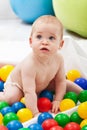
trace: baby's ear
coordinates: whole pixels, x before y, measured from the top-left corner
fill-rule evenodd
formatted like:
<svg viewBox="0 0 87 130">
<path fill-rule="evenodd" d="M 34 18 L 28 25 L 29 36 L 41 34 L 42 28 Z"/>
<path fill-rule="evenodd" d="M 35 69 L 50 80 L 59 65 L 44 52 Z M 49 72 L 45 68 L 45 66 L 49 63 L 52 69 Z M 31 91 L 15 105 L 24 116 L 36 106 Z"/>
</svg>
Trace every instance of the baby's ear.
<svg viewBox="0 0 87 130">
<path fill-rule="evenodd" d="M 60 43 L 60 47 L 63 47 L 64 41 L 63 39 Z"/>
<path fill-rule="evenodd" d="M 29 41 L 30 47 L 32 44 L 32 38 L 30 36 Z"/>
<path fill-rule="evenodd" d="M 64 41 L 65 40 L 61 40 L 59 45 L 58 49 L 61 49 L 63 47 Z"/>
</svg>

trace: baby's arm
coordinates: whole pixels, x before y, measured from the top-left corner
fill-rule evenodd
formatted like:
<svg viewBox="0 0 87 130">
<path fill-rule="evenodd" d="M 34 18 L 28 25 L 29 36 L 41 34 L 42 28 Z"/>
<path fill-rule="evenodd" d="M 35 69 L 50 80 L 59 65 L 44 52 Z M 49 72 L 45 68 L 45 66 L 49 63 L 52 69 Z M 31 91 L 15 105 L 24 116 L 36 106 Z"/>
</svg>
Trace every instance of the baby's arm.
<svg viewBox="0 0 87 130">
<path fill-rule="evenodd" d="M 57 113 L 59 109 L 60 102 L 63 98 L 65 93 L 66 93 L 66 81 L 64 67 L 64 63 L 62 58 L 61 56 L 60 62 L 60 66 L 55 78 L 55 97 L 53 102 L 52 111 L 52 112 Z"/>
<path fill-rule="evenodd" d="M 23 87 L 23 89 L 25 100 L 26 107 L 30 109 L 33 113 L 34 116 L 39 113 L 37 106 L 37 99 L 36 90 L 35 77 L 35 73 L 34 68 L 32 69 L 32 68 L 27 71 L 27 69 L 24 69 L 22 72 Z"/>
</svg>

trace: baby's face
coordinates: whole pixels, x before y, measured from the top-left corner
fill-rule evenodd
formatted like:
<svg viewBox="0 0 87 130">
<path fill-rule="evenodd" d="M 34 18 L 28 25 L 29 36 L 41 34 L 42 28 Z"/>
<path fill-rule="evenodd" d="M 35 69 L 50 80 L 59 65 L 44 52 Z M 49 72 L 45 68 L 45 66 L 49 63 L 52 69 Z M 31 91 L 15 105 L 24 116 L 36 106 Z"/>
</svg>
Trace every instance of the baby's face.
<svg viewBox="0 0 87 130">
<path fill-rule="evenodd" d="M 60 28 L 56 27 L 58 26 L 51 23 L 49 24 L 43 23 L 39 25 L 36 25 L 38 26 L 34 28 L 33 33 L 31 37 L 31 46 L 34 51 L 38 53 L 38 51 L 40 51 L 46 54 L 52 53 L 50 54 L 57 52 L 58 48 L 60 47 L 61 37 L 61 32 Z"/>
</svg>

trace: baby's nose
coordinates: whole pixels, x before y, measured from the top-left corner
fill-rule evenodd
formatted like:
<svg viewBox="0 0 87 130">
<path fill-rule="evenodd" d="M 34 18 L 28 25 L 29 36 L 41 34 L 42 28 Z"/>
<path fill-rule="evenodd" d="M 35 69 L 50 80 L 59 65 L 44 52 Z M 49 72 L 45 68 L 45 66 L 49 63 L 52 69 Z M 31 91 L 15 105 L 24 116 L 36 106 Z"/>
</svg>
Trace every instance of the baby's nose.
<svg viewBox="0 0 87 130">
<path fill-rule="evenodd" d="M 49 41 L 47 40 L 43 40 L 42 43 L 44 45 L 48 45 L 49 43 Z"/>
</svg>

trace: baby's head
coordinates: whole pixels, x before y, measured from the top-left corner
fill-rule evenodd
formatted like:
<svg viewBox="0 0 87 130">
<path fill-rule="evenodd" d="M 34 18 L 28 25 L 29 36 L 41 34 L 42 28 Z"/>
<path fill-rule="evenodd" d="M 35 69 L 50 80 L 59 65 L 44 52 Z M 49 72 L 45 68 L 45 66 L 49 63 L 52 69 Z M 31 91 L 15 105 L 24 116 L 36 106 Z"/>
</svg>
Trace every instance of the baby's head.
<svg viewBox="0 0 87 130">
<path fill-rule="evenodd" d="M 44 43 L 46 44 L 47 42 L 50 43 L 51 46 L 52 44 L 55 45 L 55 48 L 60 49 L 62 47 L 63 43 L 63 26 L 59 20 L 54 16 L 50 15 L 45 15 L 40 17 L 33 23 L 32 28 L 32 29 L 30 37 L 30 43 L 32 46 L 32 42 L 34 46 L 39 45 L 41 45 L 38 43 Z"/>
<path fill-rule="evenodd" d="M 50 15 L 44 15 L 40 17 L 33 23 L 32 27 L 31 36 L 33 35 L 34 31 L 42 26 L 43 26 L 44 23 L 47 27 L 50 23 L 51 25 L 52 26 L 56 26 L 56 30 L 58 30 L 58 37 L 59 35 L 62 40 L 63 34 L 63 26 L 61 22 L 60 23 L 59 19 L 54 16 Z"/>
</svg>

